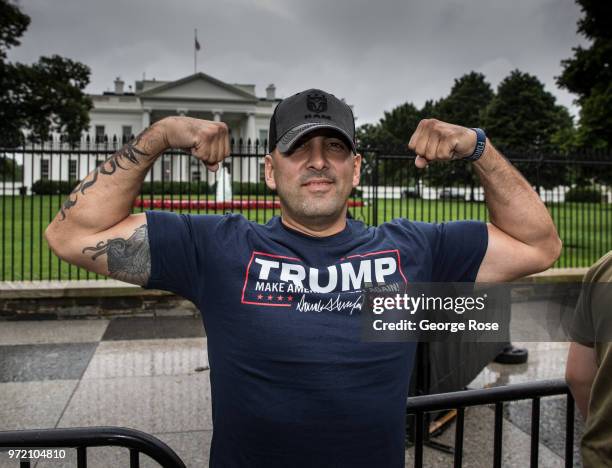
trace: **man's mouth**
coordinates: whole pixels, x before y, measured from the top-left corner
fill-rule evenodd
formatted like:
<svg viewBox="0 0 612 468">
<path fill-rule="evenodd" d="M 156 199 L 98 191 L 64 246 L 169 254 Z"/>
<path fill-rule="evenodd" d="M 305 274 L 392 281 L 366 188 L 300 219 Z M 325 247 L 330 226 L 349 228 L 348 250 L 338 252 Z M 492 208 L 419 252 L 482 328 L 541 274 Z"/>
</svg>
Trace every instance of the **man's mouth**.
<svg viewBox="0 0 612 468">
<path fill-rule="evenodd" d="M 305 186 L 311 186 L 316 187 L 321 186 L 325 186 L 333 184 L 333 180 L 327 179 L 318 178 L 316 179 L 312 179 L 303 184 Z"/>
</svg>

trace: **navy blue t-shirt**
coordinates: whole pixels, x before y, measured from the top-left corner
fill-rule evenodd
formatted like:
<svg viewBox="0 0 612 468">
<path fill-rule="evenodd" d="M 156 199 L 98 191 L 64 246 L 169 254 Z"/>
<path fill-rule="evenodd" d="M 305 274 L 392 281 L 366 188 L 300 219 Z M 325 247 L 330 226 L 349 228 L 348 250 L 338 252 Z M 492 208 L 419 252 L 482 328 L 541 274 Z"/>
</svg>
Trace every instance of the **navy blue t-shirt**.
<svg viewBox="0 0 612 468">
<path fill-rule="evenodd" d="M 284 226 L 278 216 L 262 226 L 239 215 L 185 215 L 159 211 L 146 212 L 151 254 L 151 275 L 146 287 L 171 291 L 192 301 L 200 309 L 207 335 L 210 369 L 213 427 L 210 467 L 284 467 L 293 466 L 342 467 L 404 467 L 405 405 L 416 347 L 415 343 L 374 343 L 362 341 L 359 304 L 364 283 L 474 281 L 489 242 L 485 223 L 469 221 L 430 224 L 397 219 L 373 228 L 351 218 L 342 232 L 321 239 L 308 236 Z"/>
</svg>

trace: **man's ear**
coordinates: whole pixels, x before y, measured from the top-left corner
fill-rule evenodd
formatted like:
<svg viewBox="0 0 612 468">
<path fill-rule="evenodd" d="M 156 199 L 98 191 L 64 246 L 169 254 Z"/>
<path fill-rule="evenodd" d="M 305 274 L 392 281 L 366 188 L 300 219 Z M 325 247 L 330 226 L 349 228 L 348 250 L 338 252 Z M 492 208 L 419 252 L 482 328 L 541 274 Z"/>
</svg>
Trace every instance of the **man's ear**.
<svg viewBox="0 0 612 468">
<path fill-rule="evenodd" d="M 361 165 L 362 159 L 362 155 L 358 153 L 353 156 L 353 170 L 354 168 L 352 186 L 355 187 L 359 186 L 360 178 Z"/>
<path fill-rule="evenodd" d="M 267 186 L 272 190 L 276 190 L 276 184 L 274 176 L 273 158 L 271 154 L 267 154 L 264 158 L 265 170 L 265 181 Z"/>
</svg>

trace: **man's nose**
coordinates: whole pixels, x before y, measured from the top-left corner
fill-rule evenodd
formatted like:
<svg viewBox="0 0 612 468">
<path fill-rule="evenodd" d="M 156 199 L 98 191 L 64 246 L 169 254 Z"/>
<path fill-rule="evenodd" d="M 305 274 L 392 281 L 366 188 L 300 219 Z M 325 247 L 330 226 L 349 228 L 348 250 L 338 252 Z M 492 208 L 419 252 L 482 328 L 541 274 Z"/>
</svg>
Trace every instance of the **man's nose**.
<svg viewBox="0 0 612 468">
<path fill-rule="evenodd" d="M 323 146 L 321 143 L 317 142 L 311 146 L 311 150 L 309 154 L 308 167 L 316 170 L 320 171 L 328 167 L 328 162 L 326 158 Z"/>
</svg>

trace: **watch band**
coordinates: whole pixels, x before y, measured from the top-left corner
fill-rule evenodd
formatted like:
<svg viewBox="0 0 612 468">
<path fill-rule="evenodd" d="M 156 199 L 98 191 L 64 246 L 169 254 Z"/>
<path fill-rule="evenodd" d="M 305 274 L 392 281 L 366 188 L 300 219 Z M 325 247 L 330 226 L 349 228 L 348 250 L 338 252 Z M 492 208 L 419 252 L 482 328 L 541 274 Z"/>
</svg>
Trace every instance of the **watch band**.
<svg viewBox="0 0 612 468">
<path fill-rule="evenodd" d="M 476 132 L 477 140 L 475 148 L 473 153 L 469 156 L 462 159 L 468 161 L 472 161 L 472 162 L 477 160 L 481 157 L 484 152 L 486 143 L 486 134 L 482 129 L 478 128 L 471 128 Z"/>
</svg>

